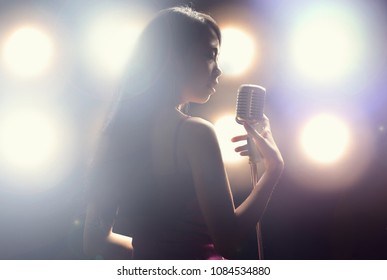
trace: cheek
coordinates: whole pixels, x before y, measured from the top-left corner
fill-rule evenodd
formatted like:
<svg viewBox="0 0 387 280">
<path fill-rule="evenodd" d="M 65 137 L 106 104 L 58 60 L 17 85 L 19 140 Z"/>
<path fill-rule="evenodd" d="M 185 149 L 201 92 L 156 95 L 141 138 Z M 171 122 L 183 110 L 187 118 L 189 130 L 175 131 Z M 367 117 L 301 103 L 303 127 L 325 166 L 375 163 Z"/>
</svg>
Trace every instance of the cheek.
<svg viewBox="0 0 387 280">
<path fill-rule="evenodd" d="M 191 82 L 196 84 L 196 86 L 204 85 L 203 84 L 203 83 L 207 84 L 209 80 L 211 71 L 211 68 L 209 64 L 205 62 L 195 62 L 191 65 L 190 74 L 188 78 Z"/>
<path fill-rule="evenodd" d="M 195 103 L 205 103 L 208 99 L 211 92 L 209 87 L 209 83 L 210 79 L 208 64 L 200 64 L 196 63 L 196 66 L 192 65 L 189 72 L 190 72 L 185 82 L 185 90 L 186 98 Z"/>
</svg>

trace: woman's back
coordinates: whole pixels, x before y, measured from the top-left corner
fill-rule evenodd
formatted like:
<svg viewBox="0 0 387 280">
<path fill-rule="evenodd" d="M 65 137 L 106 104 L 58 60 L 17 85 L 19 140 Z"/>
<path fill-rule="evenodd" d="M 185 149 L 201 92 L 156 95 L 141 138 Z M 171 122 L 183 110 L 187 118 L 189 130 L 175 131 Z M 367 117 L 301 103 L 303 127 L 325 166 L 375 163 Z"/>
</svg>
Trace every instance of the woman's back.
<svg viewBox="0 0 387 280">
<path fill-rule="evenodd" d="M 178 259 L 211 258 L 214 254 L 214 249 L 197 200 L 191 170 L 185 157 L 183 145 L 179 139 L 188 118 L 179 112 L 144 106 L 144 96 L 127 102 L 129 106 L 120 108 L 112 127 L 108 130 L 111 135 L 117 133 L 123 146 L 120 156 L 124 160 L 119 162 L 126 167 L 121 169 L 126 183 L 120 185 L 117 196 L 119 209 L 114 231 L 120 233 L 127 234 L 133 237 L 134 258 L 147 259 L 173 258 Z M 142 113 L 136 116 L 136 108 L 142 108 Z M 145 113 L 147 113 L 147 118 L 140 117 Z M 122 135 L 127 139 L 123 141 Z M 143 110 L 153 110 L 147 112 Z M 123 118 L 122 122 L 118 118 Z"/>
</svg>

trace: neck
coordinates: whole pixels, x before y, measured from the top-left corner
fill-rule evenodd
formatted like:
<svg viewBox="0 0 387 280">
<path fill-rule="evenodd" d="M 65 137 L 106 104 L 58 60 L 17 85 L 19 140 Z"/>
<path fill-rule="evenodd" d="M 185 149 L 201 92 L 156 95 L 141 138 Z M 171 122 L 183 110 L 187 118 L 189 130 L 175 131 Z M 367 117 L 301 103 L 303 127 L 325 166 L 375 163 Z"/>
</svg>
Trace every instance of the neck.
<svg viewBox="0 0 387 280">
<path fill-rule="evenodd" d="M 176 110 L 180 113 L 184 115 L 187 115 L 188 113 L 189 107 L 189 103 L 185 103 L 187 104 L 178 104 L 180 105 L 176 106 Z"/>
</svg>

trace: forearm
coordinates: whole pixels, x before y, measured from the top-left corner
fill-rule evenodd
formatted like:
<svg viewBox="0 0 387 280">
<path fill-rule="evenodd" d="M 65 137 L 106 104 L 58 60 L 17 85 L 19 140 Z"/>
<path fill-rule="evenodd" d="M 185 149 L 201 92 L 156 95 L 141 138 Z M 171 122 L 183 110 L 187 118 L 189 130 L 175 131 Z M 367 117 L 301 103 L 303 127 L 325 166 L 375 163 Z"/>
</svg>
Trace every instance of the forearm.
<svg viewBox="0 0 387 280">
<path fill-rule="evenodd" d="M 275 168 L 272 168 L 265 171 L 252 190 L 249 196 L 245 200 L 235 211 L 237 219 L 238 228 L 240 229 L 240 232 L 247 232 L 255 227 L 256 225 L 261 219 L 269 202 L 270 198 L 283 170 L 283 166 L 280 165 Z"/>
<path fill-rule="evenodd" d="M 85 254 L 91 257 L 101 257 L 105 259 L 130 259 L 133 250 L 132 245 L 132 238 L 126 236 L 111 232 L 105 237 L 97 232 L 91 232 L 87 233 L 85 230 L 84 241 L 84 250 Z"/>
<path fill-rule="evenodd" d="M 131 257 L 132 249 L 132 241 L 130 237 L 118 234 L 112 231 L 114 220 L 113 218 L 107 218 L 103 219 L 98 209 L 94 204 L 90 204 L 86 215 L 83 239 L 83 247 L 85 254 L 92 257 L 96 257 L 100 256 L 106 259 L 119 259 L 123 258 L 127 259 Z"/>
<path fill-rule="evenodd" d="M 111 232 L 104 242 L 103 251 L 102 249 L 101 255 L 106 259 L 130 259 L 132 256 L 133 247 L 132 246 L 132 238 L 130 237 Z"/>
<path fill-rule="evenodd" d="M 270 198 L 282 172 L 282 166 L 277 169 L 271 169 L 264 172 L 264 173 L 255 186 L 248 197 L 244 200 L 242 204 L 234 210 L 233 219 L 227 220 L 227 225 L 222 225 L 220 232 L 213 232 L 212 236 L 216 247 L 223 256 L 232 259 L 237 255 L 237 251 L 240 246 L 241 241 L 245 238 L 246 234 L 250 233 L 256 229 L 256 225 L 261 219 L 269 202 Z M 225 232 L 229 233 L 226 235 L 223 233 Z"/>
</svg>

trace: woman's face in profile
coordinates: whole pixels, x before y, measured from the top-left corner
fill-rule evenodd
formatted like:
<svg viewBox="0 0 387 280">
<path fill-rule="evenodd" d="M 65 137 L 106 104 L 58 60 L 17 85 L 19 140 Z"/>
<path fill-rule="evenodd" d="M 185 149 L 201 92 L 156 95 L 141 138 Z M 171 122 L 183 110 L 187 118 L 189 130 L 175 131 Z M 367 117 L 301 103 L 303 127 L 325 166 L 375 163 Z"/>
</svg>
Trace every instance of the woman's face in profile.
<svg viewBox="0 0 387 280">
<path fill-rule="evenodd" d="M 188 51 L 186 63 L 184 66 L 186 68 L 184 72 L 186 76 L 184 80 L 183 91 L 183 102 L 203 103 L 207 102 L 211 95 L 216 92 L 216 86 L 218 83 L 218 79 L 221 74 L 221 70 L 218 66 L 218 57 L 220 45 L 217 37 L 214 31 L 208 30 L 198 42 Z"/>
</svg>

